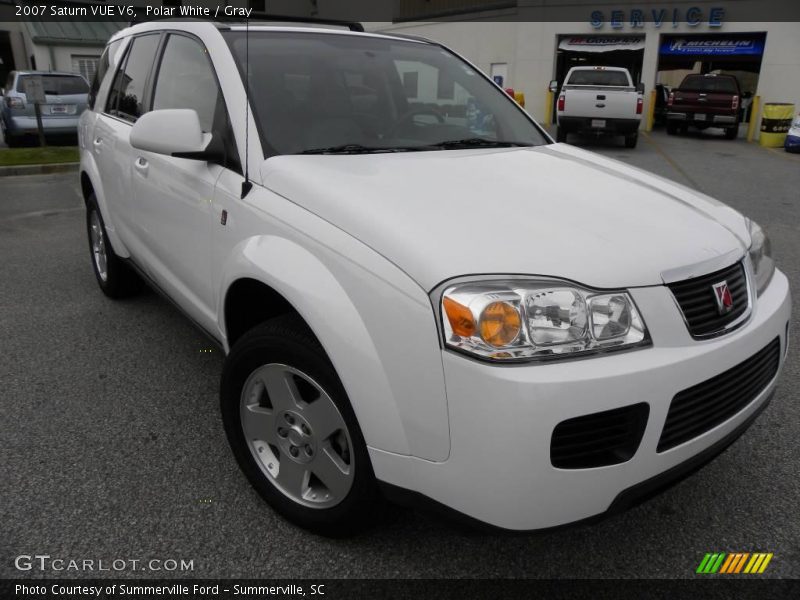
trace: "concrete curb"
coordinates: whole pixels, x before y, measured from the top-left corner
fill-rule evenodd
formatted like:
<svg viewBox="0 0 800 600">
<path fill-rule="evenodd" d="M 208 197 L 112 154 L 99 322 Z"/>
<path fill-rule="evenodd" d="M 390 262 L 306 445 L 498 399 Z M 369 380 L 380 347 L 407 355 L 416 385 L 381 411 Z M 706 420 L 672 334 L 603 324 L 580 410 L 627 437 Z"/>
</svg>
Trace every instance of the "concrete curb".
<svg viewBox="0 0 800 600">
<path fill-rule="evenodd" d="M 60 163 L 32 165 L 0 166 L 0 177 L 8 176 L 29 175 L 60 173 L 77 171 L 80 163 L 75 162 L 73 163 Z"/>
</svg>

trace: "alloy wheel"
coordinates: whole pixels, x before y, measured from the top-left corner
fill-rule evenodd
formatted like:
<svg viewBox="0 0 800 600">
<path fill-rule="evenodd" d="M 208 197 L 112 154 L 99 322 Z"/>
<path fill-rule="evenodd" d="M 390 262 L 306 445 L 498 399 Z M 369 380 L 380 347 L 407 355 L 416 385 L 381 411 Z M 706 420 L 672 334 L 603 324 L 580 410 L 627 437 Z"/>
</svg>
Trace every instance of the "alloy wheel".
<svg viewBox="0 0 800 600">
<path fill-rule="evenodd" d="M 107 281 L 108 276 L 107 265 L 107 254 L 105 238 L 102 226 L 97 211 L 93 210 L 90 215 L 90 238 L 93 258 L 97 272 L 103 282 Z"/>
<path fill-rule="evenodd" d="M 298 369 L 282 364 L 266 364 L 253 371 L 243 386 L 240 404 L 240 420 L 246 443 L 258 466 L 274 486 L 293 501 L 310 508 L 330 508 L 340 503 L 348 494 L 353 484 L 354 464 L 351 438 L 344 420 L 336 405 L 324 389 L 309 376 Z"/>
</svg>

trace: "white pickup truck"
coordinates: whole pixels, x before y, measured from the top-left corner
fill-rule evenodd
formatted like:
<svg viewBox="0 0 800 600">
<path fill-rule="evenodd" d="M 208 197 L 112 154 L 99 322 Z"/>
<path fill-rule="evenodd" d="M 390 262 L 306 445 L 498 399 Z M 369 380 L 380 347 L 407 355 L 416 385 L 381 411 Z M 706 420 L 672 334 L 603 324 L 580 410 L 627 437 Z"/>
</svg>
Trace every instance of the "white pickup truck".
<svg viewBox="0 0 800 600">
<path fill-rule="evenodd" d="M 581 133 L 625 135 L 625 147 L 633 148 L 637 145 L 639 127 L 642 113 L 644 84 L 635 85 L 627 69 L 617 67 L 587 66 L 571 68 L 558 95 L 557 108 L 557 141 L 566 142 L 568 133 Z M 557 91 L 557 82 L 553 81 L 550 86 L 552 91 Z"/>
</svg>

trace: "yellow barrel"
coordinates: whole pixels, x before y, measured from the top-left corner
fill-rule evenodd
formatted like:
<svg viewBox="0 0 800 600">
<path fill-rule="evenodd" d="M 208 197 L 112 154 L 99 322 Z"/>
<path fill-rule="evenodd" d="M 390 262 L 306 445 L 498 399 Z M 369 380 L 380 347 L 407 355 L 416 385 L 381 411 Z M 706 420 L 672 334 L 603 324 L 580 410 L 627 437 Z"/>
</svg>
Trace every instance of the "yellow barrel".
<svg viewBox="0 0 800 600">
<path fill-rule="evenodd" d="M 515 91 L 514 98 L 517 103 L 523 108 L 525 107 L 525 95 L 524 93 L 519 91 Z"/>
<path fill-rule="evenodd" d="M 795 110 L 794 104 L 788 103 L 765 103 L 762 117 L 759 144 L 765 147 L 783 147 Z"/>
</svg>

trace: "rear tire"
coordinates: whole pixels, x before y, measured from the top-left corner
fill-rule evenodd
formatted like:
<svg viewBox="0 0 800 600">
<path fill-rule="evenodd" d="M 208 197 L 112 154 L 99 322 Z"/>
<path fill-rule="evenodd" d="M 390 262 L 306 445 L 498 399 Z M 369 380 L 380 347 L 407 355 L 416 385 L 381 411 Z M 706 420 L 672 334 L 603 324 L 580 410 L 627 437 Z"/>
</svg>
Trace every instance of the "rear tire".
<svg viewBox="0 0 800 600">
<path fill-rule="evenodd" d="M 638 133 L 634 133 L 625 136 L 625 147 L 631 149 L 636 147 L 638 140 Z"/>
<path fill-rule="evenodd" d="M 562 126 L 557 126 L 556 137 L 557 142 L 561 143 L 565 143 L 567 140 L 568 131 Z"/>
<path fill-rule="evenodd" d="M 679 128 L 677 124 L 670 122 L 668 122 L 666 126 L 666 130 L 668 135 L 676 135 L 678 134 L 678 130 Z"/>
<path fill-rule="evenodd" d="M 107 234 L 101 212 L 93 192 L 87 200 L 87 229 L 91 259 L 94 272 L 98 284 L 105 295 L 114 299 L 129 297 L 138 293 L 143 288 L 143 281 L 125 262 L 116 255 Z"/>
<path fill-rule="evenodd" d="M 225 362 L 221 381 L 220 402 L 226 435 L 237 462 L 253 487 L 278 513 L 298 525 L 319 534 L 335 537 L 350 535 L 370 525 L 381 512 L 383 502 L 375 480 L 365 441 L 341 381 L 318 340 L 297 315 L 285 315 L 265 322 L 246 333 L 235 343 Z"/>
<path fill-rule="evenodd" d="M 729 140 L 733 140 L 737 138 L 739 133 L 739 125 L 737 125 L 730 127 L 725 130 L 725 138 Z"/>
</svg>

